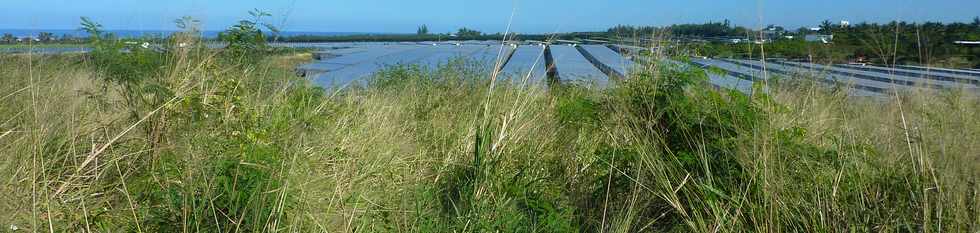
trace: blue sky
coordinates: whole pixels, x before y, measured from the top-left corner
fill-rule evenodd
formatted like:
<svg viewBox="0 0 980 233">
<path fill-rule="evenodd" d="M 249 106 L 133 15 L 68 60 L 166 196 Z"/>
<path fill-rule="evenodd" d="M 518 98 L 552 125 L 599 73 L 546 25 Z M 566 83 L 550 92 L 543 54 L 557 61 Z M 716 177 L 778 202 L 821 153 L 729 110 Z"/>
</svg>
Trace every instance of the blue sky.
<svg viewBox="0 0 980 233">
<path fill-rule="evenodd" d="M 200 19 L 208 30 L 221 29 L 246 16 L 249 9 L 258 8 L 274 13 L 273 23 L 291 31 L 358 32 L 414 32 L 418 24 L 428 24 L 432 32 L 448 32 L 464 26 L 487 32 L 504 31 L 512 12 L 514 16 L 513 30 L 528 33 L 602 30 L 617 24 L 654 25 L 666 25 L 678 23 L 696 23 L 729 19 L 737 25 L 753 27 L 769 24 L 778 24 L 791 28 L 814 25 L 823 20 L 860 22 L 864 21 L 883 22 L 893 20 L 922 21 L 969 21 L 980 14 L 980 1 L 976 0 L 757 0 L 564 0 L 508 0 L 488 1 L 466 0 L 174 0 L 162 1 L 108 0 L 19 0 L 5 2 L 0 10 L 0 28 L 15 29 L 77 29 L 79 16 L 89 16 L 110 29 L 165 30 L 174 29 L 173 20 L 185 15 Z"/>
</svg>

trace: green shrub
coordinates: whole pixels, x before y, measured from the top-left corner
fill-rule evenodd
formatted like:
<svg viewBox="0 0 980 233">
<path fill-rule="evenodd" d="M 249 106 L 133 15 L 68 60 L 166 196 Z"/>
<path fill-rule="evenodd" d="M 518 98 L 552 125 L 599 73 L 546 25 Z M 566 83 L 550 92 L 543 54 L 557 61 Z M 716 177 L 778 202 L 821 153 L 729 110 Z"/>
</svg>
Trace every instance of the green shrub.
<svg viewBox="0 0 980 233">
<path fill-rule="evenodd" d="M 237 24 L 218 34 L 218 40 L 226 43 L 226 54 L 231 58 L 249 64 L 259 61 L 263 55 L 269 53 L 270 49 L 267 44 L 267 39 L 265 34 L 261 28 L 264 28 L 274 33 L 278 33 L 278 29 L 271 24 L 262 22 L 262 18 L 272 16 L 269 13 L 256 9 L 248 12 L 253 17 L 250 19 L 240 20 Z"/>
</svg>

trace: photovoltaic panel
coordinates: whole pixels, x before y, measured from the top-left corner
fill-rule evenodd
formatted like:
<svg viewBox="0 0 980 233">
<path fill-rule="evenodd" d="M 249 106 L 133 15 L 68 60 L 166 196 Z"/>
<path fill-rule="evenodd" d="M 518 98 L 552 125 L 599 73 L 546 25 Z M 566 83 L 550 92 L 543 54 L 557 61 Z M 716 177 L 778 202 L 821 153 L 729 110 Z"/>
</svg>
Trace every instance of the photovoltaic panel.
<svg viewBox="0 0 980 233">
<path fill-rule="evenodd" d="M 603 45 L 581 45 L 581 47 L 600 62 L 606 66 L 610 68 L 619 75 L 623 77 L 629 75 L 628 70 L 633 67 L 633 63 L 631 60 L 627 59 L 620 54 L 607 47 Z"/>
<path fill-rule="evenodd" d="M 573 82 L 591 84 L 595 84 L 603 87 L 608 84 L 608 77 L 603 73 L 590 62 L 575 48 L 571 46 L 561 45 L 550 46 L 550 50 L 559 76 L 562 82 Z"/>
<path fill-rule="evenodd" d="M 545 67 L 544 46 L 523 45 L 516 48 L 513 53 L 508 62 L 501 71 L 501 74 L 516 80 L 522 80 L 527 77 L 530 83 L 540 83 L 547 79 Z"/>
</svg>

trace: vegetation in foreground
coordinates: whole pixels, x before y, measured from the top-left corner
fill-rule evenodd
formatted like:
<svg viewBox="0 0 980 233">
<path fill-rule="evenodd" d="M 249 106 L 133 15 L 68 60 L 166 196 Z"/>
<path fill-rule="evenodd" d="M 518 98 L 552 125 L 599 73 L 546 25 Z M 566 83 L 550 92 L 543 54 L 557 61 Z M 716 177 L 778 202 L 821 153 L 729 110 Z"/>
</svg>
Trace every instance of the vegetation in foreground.
<svg viewBox="0 0 980 233">
<path fill-rule="evenodd" d="M 652 63 L 615 87 L 600 90 L 574 84 L 546 87 L 503 79 L 491 82 L 490 72 L 460 60 L 436 70 L 392 66 L 365 85 L 342 90 L 320 89 L 293 75 L 292 68 L 310 58 L 305 54 L 263 52 L 255 23 L 236 26 L 225 35 L 239 44 L 222 51 L 177 45 L 194 43 L 195 37 L 176 35 L 166 51 L 121 51 L 113 41 L 97 42 L 89 55 L 0 56 L 0 168 L 0 223 L 12 231 L 237 232 L 241 231 L 478 232 L 635 232 L 639 231 L 720 232 L 874 231 L 973 232 L 980 230 L 978 163 L 980 132 L 980 101 L 970 93 L 910 91 L 888 99 L 853 99 L 800 79 L 780 82 L 771 94 L 745 95 L 711 89 L 702 72 Z"/>
</svg>

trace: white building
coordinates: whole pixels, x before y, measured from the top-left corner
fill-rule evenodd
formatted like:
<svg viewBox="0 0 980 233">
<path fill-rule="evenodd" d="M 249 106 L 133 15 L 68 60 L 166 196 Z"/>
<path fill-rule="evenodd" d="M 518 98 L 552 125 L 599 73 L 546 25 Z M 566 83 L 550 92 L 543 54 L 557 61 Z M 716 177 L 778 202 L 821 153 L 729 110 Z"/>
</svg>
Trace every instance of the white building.
<svg viewBox="0 0 980 233">
<path fill-rule="evenodd" d="M 812 34 L 805 36 L 805 41 L 810 42 L 820 42 L 826 44 L 828 44 L 832 42 L 834 36 L 832 35 Z"/>
</svg>

